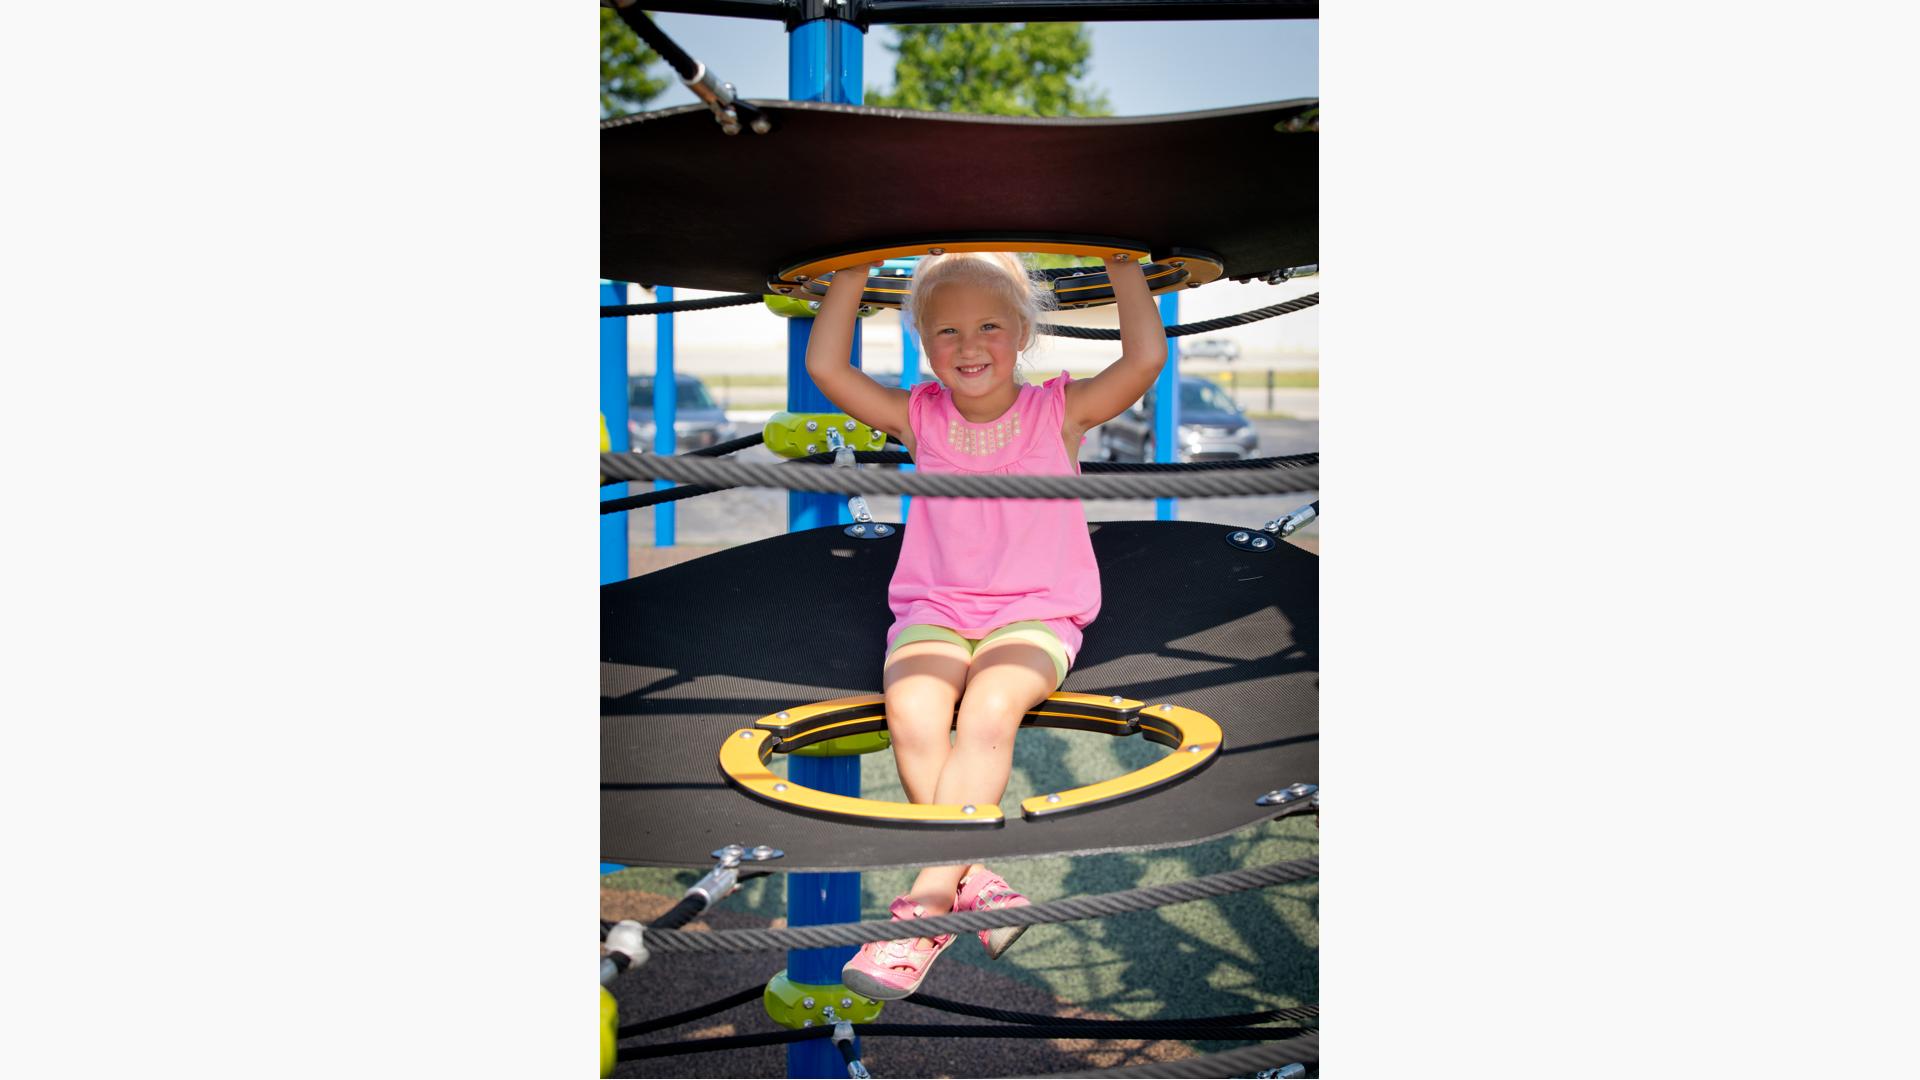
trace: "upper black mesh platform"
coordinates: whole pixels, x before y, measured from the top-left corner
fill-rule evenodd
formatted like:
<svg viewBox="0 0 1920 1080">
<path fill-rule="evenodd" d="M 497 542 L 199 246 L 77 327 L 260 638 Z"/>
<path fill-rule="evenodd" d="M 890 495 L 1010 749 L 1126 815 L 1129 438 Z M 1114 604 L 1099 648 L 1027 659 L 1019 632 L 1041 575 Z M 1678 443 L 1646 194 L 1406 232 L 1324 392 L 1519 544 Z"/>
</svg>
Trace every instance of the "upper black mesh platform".
<svg viewBox="0 0 1920 1080">
<path fill-rule="evenodd" d="M 834 527 L 778 536 L 602 588 L 601 856 L 611 862 L 705 868 L 714 849 L 735 842 L 771 844 L 787 852 L 771 869 L 834 871 L 1183 845 L 1227 833 L 1275 816 L 1254 799 L 1289 782 L 1317 782 L 1317 559 L 1289 545 L 1257 555 L 1225 543 L 1226 526 L 1191 522 L 1117 522 L 1092 526 L 1102 576 L 1103 608 L 1063 689 L 1185 704 L 1213 717 L 1224 729 L 1224 747 L 1214 764 L 1183 784 L 1129 802 L 1056 820 L 1024 822 L 1013 798 L 1002 801 L 1010 819 L 1003 829 L 968 832 L 847 825 L 786 812 L 739 794 L 721 779 L 717 755 L 725 735 L 783 707 L 879 690 L 884 634 L 892 619 L 884 598 L 900 540 L 853 541 Z M 1018 738 L 1112 739 L 1107 735 L 1024 731 Z"/>
<path fill-rule="evenodd" d="M 1201 249 L 1223 259 L 1228 278 L 1317 263 L 1317 132 L 1284 130 L 1318 102 L 1302 101 L 1148 117 L 1071 119 L 967 116 L 777 100 L 764 103 L 776 126 L 769 135 L 725 135 L 703 105 L 688 105 L 606 122 L 601 133 L 601 276 L 611 280 L 736 292 L 764 292 L 768 276 L 790 262 L 935 237 L 954 241 L 1020 235 L 1040 238 L 1137 241 L 1166 256 L 1176 247 Z"/>
</svg>

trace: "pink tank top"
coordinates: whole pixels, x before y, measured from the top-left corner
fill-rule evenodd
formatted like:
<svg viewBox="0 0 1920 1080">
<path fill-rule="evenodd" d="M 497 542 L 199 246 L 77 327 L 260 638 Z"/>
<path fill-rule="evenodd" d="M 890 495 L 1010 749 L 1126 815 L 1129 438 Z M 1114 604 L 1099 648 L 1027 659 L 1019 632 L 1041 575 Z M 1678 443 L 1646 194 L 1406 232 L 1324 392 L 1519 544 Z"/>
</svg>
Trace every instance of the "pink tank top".
<svg viewBox="0 0 1920 1080">
<path fill-rule="evenodd" d="M 920 496 L 912 498 L 901 550 L 887 599 L 896 618 L 887 635 L 888 647 L 907 625 L 928 624 L 947 627 L 974 639 L 1012 622 L 1042 620 L 1062 639 L 1070 658 L 1078 655 L 1084 627 L 1097 616 L 1101 600 L 1099 575 L 1083 510 L 1078 500 L 982 499 Z M 914 386 L 908 405 L 917 469 L 928 472 L 1074 475 L 1079 471 L 1063 445 L 1064 399 L 1069 376 L 1065 371 L 1042 386 L 1025 385 L 1008 411 L 994 421 L 978 425 L 963 418 L 940 383 Z"/>
</svg>

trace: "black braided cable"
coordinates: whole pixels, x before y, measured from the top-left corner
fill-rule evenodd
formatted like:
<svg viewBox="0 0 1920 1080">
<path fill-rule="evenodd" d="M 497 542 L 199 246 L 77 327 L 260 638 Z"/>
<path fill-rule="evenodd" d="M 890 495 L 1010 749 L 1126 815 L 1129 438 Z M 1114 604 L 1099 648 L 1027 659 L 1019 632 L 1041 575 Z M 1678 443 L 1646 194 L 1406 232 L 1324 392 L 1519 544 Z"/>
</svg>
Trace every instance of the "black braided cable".
<svg viewBox="0 0 1920 1080">
<path fill-rule="evenodd" d="M 1182 1028 L 1196 1027 L 1245 1026 L 1285 1021 L 1296 1022 L 1318 1018 L 1318 1005 L 1312 1005 L 1233 1015 L 1181 1019 L 1107 1020 L 1055 1016 L 998 1009 L 939 997 L 922 992 L 914 994 L 910 1000 L 915 1004 L 946 1012 L 1009 1023 L 1028 1024 L 1074 1023 L 1079 1024 L 1124 1023 L 1139 1025 L 1159 1025 Z"/>
<path fill-rule="evenodd" d="M 1235 1048 L 1212 1054 L 1178 1060 L 1096 1070 L 1076 1070 L 1048 1074 L 1035 1080 L 1066 1080 L 1070 1078 L 1138 1078 L 1142 1080 L 1208 1080 L 1212 1078 L 1250 1076 L 1259 1071 L 1292 1064 L 1317 1065 L 1319 1056 L 1317 1031 L 1293 1039 Z"/>
<path fill-rule="evenodd" d="M 624 1039 L 681 1025 L 690 1021 L 713 1015 L 752 1001 L 759 1000 L 765 993 L 765 985 L 755 985 L 743 989 L 725 998 L 679 1012 L 648 1020 L 622 1026 L 617 1030 L 617 1038 Z"/>
<path fill-rule="evenodd" d="M 1183 881 L 1087 897 L 1074 897 L 1006 909 L 953 913 L 912 920 L 914 933 L 923 935 L 1065 922 L 1144 910 L 1317 877 L 1317 856 L 1259 867 L 1243 868 Z M 903 926 L 896 920 L 768 929 L 741 929 L 694 932 L 667 930 L 647 933 L 647 945 L 652 953 L 775 951 L 855 945 L 898 937 Z"/>
<path fill-rule="evenodd" d="M 707 457 L 720 457 L 764 443 L 764 431 L 760 431 L 728 441 L 691 451 L 689 455 Z"/>
<path fill-rule="evenodd" d="M 656 53 L 675 70 L 683 80 L 693 81 L 698 73 L 698 65 L 681 47 L 661 31 L 642 10 L 638 2 L 624 6 L 615 5 L 615 9 L 620 18 Z"/>
<path fill-rule="evenodd" d="M 1255 322 L 1315 306 L 1320 302 L 1318 292 L 1297 299 L 1235 315 L 1164 327 L 1166 337 L 1177 337 L 1223 329 Z M 1121 335 L 1119 329 L 1069 326 L 1054 324 L 1040 324 L 1036 329 L 1043 334 L 1071 338 L 1101 340 L 1119 340 Z"/>
<path fill-rule="evenodd" d="M 651 951 L 650 934 L 657 930 L 677 930 L 705 911 L 708 906 L 708 898 L 702 894 L 690 893 L 683 896 L 672 908 L 657 919 L 647 925 L 646 930 L 649 936 L 649 951 Z"/>
<path fill-rule="evenodd" d="M 854 1025 L 856 1037 L 924 1037 L 1054 1039 L 1058 1038 L 1137 1039 L 1178 1038 L 1159 1029 L 1048 1029 L 1010 1025 L 880 1024 Z M 832 1025 L 693 1040 L 619 1047 L 619 1062 L 780 1044 L 832 1037 Z M 1240 1027 L 1208 1029 L 1191 1037 L 1213 1040 L 1269 1040 L 1291 1042 L 1308 1037 L 1293 1028 Z"/>
<path fill-rule="evenodd" d="M 761 294 L 747 293 L 708 298 L 639 304 L 617 305 L 601 305 L 600 318 L 606 318 L 716 309 L 761 302 L 764 298 Z"/>
<path fill-rule="evenodd" d="M 761 487 L 813 492 L 988 498 L 1124 499 L 1159 497 L 1215 497 L 1317 492 L 1317 466 L 1282 469 L 1229 470 L 1173 474 L 1139 473 L 1081 476 L 975 474 L 833 469 L 793 469 L 783 465 L 654 455 L 602 453 L 601 473 L 617 482 L 660 478 L 715 487 Z"/>
</svg>

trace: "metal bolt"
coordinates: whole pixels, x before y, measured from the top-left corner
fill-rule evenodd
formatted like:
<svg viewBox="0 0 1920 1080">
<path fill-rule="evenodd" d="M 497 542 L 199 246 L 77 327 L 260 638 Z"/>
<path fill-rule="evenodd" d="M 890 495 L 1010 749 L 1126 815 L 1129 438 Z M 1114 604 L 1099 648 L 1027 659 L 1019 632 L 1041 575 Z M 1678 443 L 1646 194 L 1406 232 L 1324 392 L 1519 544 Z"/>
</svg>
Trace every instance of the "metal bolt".
<svg viewBox="0 0 1920 1080">
<path fill-rule="evenodd" d="M 1172 707 L 1171 704 L 1161 704 L 1159 707 L 1160 711 L 1165 712 L 1170 711 Z"/>
<path fill-rule="evenodd" d="M 935 247 L 928 250 L 930 255 L 943 255 L 945 252 L 945 248 Z"/>
<path fill-rule="evenodd" d="M 962 814 L 971 815 L 976 813 L 976 807 L 970 803 L 962 807 Z"/>
<path fill-rule="evenodd" d="M 1111 696 L 1111 703 L 1117 706 L 1123 703 L 1124 699 L 1122 695 L 1116 694 Z"/>
<path fill-rule="evenodd" d="M 845 1008 L 849 1008 L 853 1005 L 851 998 L 841 998 L 840 1003 L 841 1007 Z"/>
<path fill-rule="evenodd" d="M 818 421 L 810 419 L 805 423 L 806 430 L 811 431 L 818 431 Z"/>
<path fill-rule="evenodd" d="M 1184 260 L 1172 260 L 1171 265 L 1177 268 L 1183 267 L 1186 265 Z"/>
<path fill-rule="evenodd" d="M 814 1026 L 814 1020 L 810 1018 L 803 1020 L 803 1027 L 809 1028 Z"/>
<path fill-rule="evenodd" d="M 770 858 L 773 854 L 775 849 L 768 845 L 758 845 L 753 849 L 752 853 L 755 859 L 762 860 Z"/>
<path fill-rule="evenodd" d="M 793 290 L 789 287 L 779 287 L 776 291 L 781 294 L 790 294 Z"/>
<path fill-rule="evenodd" d="M 1051 804 L 1056 804 L 1062 800 L 1058 794 L 1051 794 L 1047 796 L 1047 802 Z"/>
<path fill-rule="evenodd" d="M 754 733 L 750 730 L 744 730 L 740 732 L 739 737 L 743 739 L 750 739 Z"/>
<path fill-rule="evenodd" d="M 723 855 L 737 858 L 745 853 L 744 847 L 737 844 L 731 844 L 722 849 Z"/>
<path fill-rule="evenodd" d="M 803 1008 L 812 1009 L 816 1003 L 814 998 L 810 996 L 802 998 L 802 1004 Z"/>
<path fill-rule="evenodd" d="M 1120 262 L 1126 262 L 1130 260 L 1129 254 L 1124 252 L 1117 252 L 1112 255 L 1112 260 Z"/>
<path fill-rule="evenodd" d="M 855 524 L 852 528 L 852 532 L 856 535 L 864 535 L 865 531 L 865 526 L 862 524 Z"/>
<path fill-rule="evenodd" d="M 782 711 L 776 714 L 777 718 L 783 720 L 789 719 L 790 715 L 789 711 Z"/>
<path fill-rule="evenodd" d="M 843 429 L 850 432 L 856 429 L 856 421 L 849 419 L 843 423 Z"/>
<path fill-rule="evenodd" d="M 1297 796 L 1307 794 L 1311 786 L 1304 783 L 1295 783 L 1287 789 Z"/>
<path fill-rule="evenodd" d="M 1253 539 L 1252 543 L 1255 548 L 1263 548 L 1268 545 L 1269 541 L 1263 537 L 1258 537 Z"/>
<path fill-rule="evenodd" d="M 1192 754 L 1197 754 L 1202 752 L 1202 746 L 1196 744 L 1188 747 L 1188 752 Z"/>
<path fill-rule="evenodd" d="M 1249 534 L 1244 531 L 1236 531 L 1231 535 L 1231 539 L 1236 542 L 1245 543 L 1249 538 Z"/>
<path fill-rule="evenodd" d="M 817 444 L 809 443 L 806 448 L 808 454 L 811 455 L 819 452 Z"/>
<path fill-rule="evenodd" d="M 776 792 L 785 792 L 788 786 L 784 783 L 775 783 L 773 790 Z"/>
</svg>

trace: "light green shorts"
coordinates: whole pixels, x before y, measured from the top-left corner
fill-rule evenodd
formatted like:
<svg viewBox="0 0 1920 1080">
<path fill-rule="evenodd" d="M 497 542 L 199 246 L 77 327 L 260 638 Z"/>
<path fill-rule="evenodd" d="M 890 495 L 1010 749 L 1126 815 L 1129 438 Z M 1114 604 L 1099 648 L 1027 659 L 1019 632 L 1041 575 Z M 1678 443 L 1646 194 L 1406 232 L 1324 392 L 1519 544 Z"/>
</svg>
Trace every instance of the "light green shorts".
<svg viewBox="0 0 1920 1080">
<path fill-rule="evenodd" d="M 998 628 L 981 638 L 970 639 L 947 627 L 924 624 L 911 625 L 902 630 L 889 650 L 889 655 L 905 644 L 922 641 L 945 641 L 960 645 L 971 655 L 987 643 L 1007 639 L 1023 641 L 1041 648 L 1052 661 L 1056 671 L 1056 690 L 1063 682 L 1071 663 L 1066 650 L 1058 635 L 1041 621 L 1020 621 Z"/>
</svg>

